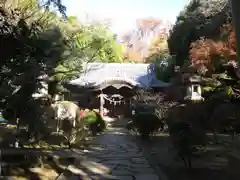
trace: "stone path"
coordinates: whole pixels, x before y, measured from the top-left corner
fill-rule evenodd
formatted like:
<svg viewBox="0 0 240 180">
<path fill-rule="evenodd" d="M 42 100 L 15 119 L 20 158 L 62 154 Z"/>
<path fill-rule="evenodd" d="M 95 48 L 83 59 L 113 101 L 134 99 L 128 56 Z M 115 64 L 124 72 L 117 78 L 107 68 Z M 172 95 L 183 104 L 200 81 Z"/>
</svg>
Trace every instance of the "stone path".
<svg viewBox="0 0 240 180">
<path fill-rule="evenodd" d="M 121 128 L 114 128 L 110 129 L 103 134 L 94 139 L 91 145 L 89 150 L 86 152 L 84 160 L 75 164 L 75 168 L 71 167 L 68 169 L 75 173 L 71 179 L 105 180 L 160 180 L 155 172 L 151 167 L 148 161 L 144 156 L 142 152 L 139 148 L 134 141 L 134 137 L 127 135 L 125 130 Z"/>
</svg>

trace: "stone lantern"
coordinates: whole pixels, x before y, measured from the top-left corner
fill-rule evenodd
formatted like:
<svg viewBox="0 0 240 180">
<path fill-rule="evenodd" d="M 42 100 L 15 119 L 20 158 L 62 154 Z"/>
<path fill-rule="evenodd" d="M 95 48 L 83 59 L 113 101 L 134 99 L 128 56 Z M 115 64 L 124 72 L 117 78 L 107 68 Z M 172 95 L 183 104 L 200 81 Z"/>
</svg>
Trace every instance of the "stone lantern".
<svg viewBox="0 0 240 180">
<path fill-rule="evenodd" d="M 201 77 L 197 76 L 190 76 L 186 82 L 185 82 L 187 90 L 186 88 L 186 95 L 184 99 L 186 100 L 199 101 L 204 100 L 204 98 L 202 96 L 201 79 Z"/>
</svg>

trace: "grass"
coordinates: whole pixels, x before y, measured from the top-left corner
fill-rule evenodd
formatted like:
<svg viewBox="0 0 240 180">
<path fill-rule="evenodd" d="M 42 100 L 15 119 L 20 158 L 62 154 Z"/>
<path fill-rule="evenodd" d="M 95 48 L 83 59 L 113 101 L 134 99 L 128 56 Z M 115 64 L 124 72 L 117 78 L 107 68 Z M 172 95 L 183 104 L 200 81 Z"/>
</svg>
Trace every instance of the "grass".
<svg viewBox="0 0 240 180">
<path fill-rule="evenodd" d="M 73 160 L 68 157 L 73 155 L 69 152 L 67 142 L 62 136 L 49 136 L 44 138 L 40 141 L 32 143 L 27 142 L 26 136 L 26 132 L 20 133 L 19 137 L 21 141 L 21 150 L 19 149 L 11 148 L 14 154 L 8 155 L 4 152 L 9 153 L 9 151 L 3 148 L 9 148 L 9 145 L 14 143 L 16 136 L 16 126 L 10 125 L 6 127 L 0 127 L 0 141 L 2 150 L 2 157 L 1 161 L 5 164 L 2 168 L 2 176 L 9 176 L 13 179 L 20 180 L 34 179 L 38 180 L 57 179 L 55 178 L 64 171 L 66 167 L 73 163 Z M 78 149 L 83 147 L 79 145 L 75 145 L 72 147 Z M 56 159 L 54 154 L 58 154 L 55 150 L 59 150 L 59 154 Z M 39 149 L 39 153 L 37 153 L 36 149 Z"/>
<path fill-rule="evenodd" d="M 42 135 L 42 138 L 38 141 L 30 142 L 27 136 L 26 128 L 25 127 L 21 127 L 20 129 L 20 133 L 18 133 L 18 138 L 20 142 L 20 147 L 24 148 L 28 148 L 47 149 L 55 149 L 68 148 L 68 142 L 66 138 L 62 134 Z M 13 147 L 14 144 L 17 137 L 17 129 L 16 125 L 9 125 L 5 127 L 0 127 L 0 147 L 5 148 L 9 147 Z M 80 141 L 75 144 L 73 144 L 73 147 L 78 148 L 83 148 L 86 144 L 87 146 L 87 142 L 82 143 L 82 141 Z M 91 140 L 91 137 L 87 137 L 87 141 Z"/>
</svg>

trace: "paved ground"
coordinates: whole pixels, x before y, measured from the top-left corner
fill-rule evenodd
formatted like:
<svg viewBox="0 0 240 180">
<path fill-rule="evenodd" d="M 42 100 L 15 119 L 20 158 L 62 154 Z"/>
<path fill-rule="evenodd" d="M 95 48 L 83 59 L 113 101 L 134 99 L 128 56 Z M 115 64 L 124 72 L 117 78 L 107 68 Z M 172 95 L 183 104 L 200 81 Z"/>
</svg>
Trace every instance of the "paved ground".
<svg viewBox="0 0 240 180">
<path fill-rule="evenodd" d="M 91 145 L 89 150 L 85 153 L 85 159 L 75 164 L 75 167 L 69 167 L 70 170 L 76 174 L 72 176 L 72 179 L 77 179 L 100 180 L 117 180 L 115 179 L 124 180 L 160 180 L 155 172 L 151 167 L 148 161 L 134 141 L 134 137 L 127 135 L 125 130 L 121 128 L 112 128 L 107 131 L 103 134 L 94 139 Z"/>
</svg>

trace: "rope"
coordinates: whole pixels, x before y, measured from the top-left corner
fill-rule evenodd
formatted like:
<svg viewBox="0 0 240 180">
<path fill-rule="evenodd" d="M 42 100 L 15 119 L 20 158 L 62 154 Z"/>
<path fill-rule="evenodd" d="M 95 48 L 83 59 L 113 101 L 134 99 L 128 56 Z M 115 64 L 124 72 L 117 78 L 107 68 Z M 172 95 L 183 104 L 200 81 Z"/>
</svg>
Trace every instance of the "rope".
<svg viewBox="0 0 240 180">
<path fill-rule="evenodd" d="M 117 94 L 112 95 L 111 98 L 108 98 L 106 94 L 102 94 L 98 96 L 98 97 L 102 96 L 105 100 L 109 101 L 111 105 L 113 102 L 114 105 L 118 104 L 125 103 L 125 100 L 117 100 L 117 101 L 112 98 L 116 98 L 117 97 L 123 99 L 123 97 Z"/>
<path fill-rule="evenodd" d="M 102 98 L 104 98 L 104 99 L 110 102 L 111 105 L 113 102 L 114 105 L 118 104 L 125 103 L 125 100 L 118 100 L 118 101 L 108 98 L 106 96 Z"/>
</svg>

